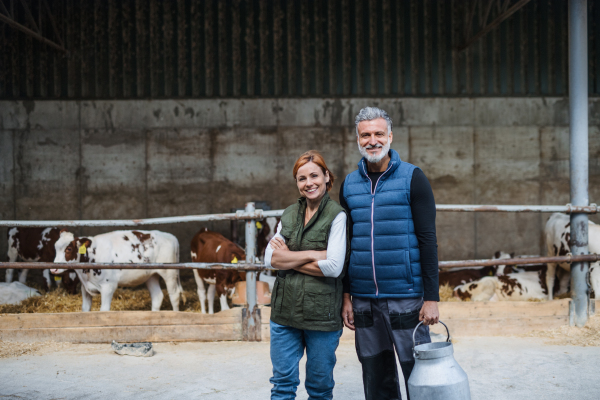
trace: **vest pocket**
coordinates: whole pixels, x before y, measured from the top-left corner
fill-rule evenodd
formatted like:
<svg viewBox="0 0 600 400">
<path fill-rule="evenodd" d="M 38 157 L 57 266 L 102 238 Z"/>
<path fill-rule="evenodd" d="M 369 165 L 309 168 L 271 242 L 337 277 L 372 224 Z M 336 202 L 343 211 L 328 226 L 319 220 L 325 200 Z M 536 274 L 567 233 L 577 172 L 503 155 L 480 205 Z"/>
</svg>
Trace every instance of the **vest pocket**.
<svg viewBox="0 0 600 400">
<path fill-rule="evenodd" d="M 326 321 L 332 319 L 331 311 L 333 310 L 332 303 L 333 294 L 316 294 L 306 293 L 304 297 L 304 320 Z"/>
<path fill-rule="evenodd" d="M 314 250 L 319 251 L 327 249 L 327 244 L 328 234 L 325 232 L 315 232 L 309 231 L 304 237 L 302 241 L 302 246 L 303 250 Z"/>
<path fill-rule="evenodd" d="M 334 312 L 335 306 L 335 279 L 329 278 L 313 278 L 309 281 L 305 281 L 305 290 L 303 302 L 303 320 L 324 321 L 328 321 L 335 318 Z"/>
</svg>

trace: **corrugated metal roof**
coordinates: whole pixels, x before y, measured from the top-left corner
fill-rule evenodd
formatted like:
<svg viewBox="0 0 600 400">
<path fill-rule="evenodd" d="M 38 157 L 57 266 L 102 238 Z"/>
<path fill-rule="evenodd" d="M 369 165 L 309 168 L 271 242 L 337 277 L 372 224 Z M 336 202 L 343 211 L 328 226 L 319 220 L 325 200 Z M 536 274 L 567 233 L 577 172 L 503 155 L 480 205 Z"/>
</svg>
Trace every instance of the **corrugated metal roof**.
<svg viewBox="0 0 600 400">
<path fill-rule="evenodd" d="M 67 58 L 59 52 L 5 25 L 0 25 L 0 99 L 90 99 L 244 97 L 421 96 L 549 96 L 566 94 L 567 72 L 567 2 L 563 0 L 533 0 L 464 52 L 452 50 L 464 40 L 464 28 L 474 0 L 329 0 L 325 1 L 293 0 L 207 0 L 57 0 L 49 2 L 69 54 Z M 590 95 L 600 95 L 600 5 L 589 1 Z M 52 39 L 51 23 L 44 17 L 41 25 L 45 36 Z M 15 5 L 16 19 L 26 21 L 22 9 Z M 39 2 L 29 1 L 35 16 Z"/>
</svg>

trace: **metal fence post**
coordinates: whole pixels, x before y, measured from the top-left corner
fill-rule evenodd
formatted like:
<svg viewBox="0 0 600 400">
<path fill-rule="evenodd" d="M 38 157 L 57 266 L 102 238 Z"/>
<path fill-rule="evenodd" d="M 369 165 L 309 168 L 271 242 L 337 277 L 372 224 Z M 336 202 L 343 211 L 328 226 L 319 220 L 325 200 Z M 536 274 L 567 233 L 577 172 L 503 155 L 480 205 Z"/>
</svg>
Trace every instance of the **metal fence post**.
<svg viewBox="0 0 600 400">
<path fill-rule="evenodd" d="M 261 341 L 261 335 L 260 312 L 257 306 L 256 279 L 256 271 L 246 271 L 246 297 L 247 307 L 243 313 L 244 335 L 245 340 L 252 341 Z M 246 220 L 245 226 L 246 256 L 246 263 L 255 263 L 256 241 L 256 219 Z M 251 213 L 255 212 L 255 202 L 247 202 L 245 209 L 246 213 Z"/>
<path fill-rule="evenodd" d="M 571 203 L 576 206 L 585 206 L 589 205 L 588 190 L 588 160 L 589 156 L 588 145 L 588 48 L 587 25 L 587 0 L 570 0 L 568 20 L 569 30 L 569 105 L 570 127 L 570 187 Z M 588 320 L 589 296 L 588 275 L 589 263 L 585 262 L 580 262 L 571 264 L 571 289 L 572 299 L 570 320 L 572 325 L 583 327 Z M 588 215 L 581 213 L 574 213 L 570 215 L 571 239 L 571 251 L 572 255 L 588 254 Z"/>
</svg>

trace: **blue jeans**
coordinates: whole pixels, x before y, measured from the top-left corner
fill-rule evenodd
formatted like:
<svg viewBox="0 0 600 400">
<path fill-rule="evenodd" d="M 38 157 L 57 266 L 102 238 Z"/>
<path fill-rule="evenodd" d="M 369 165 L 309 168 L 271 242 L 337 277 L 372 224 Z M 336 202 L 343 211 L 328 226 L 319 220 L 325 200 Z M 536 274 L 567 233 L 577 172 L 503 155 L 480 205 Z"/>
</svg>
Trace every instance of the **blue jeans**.
<svg viewBox="0 0 600 400">
<path fill-rule="evenodd" d="M 303 330 L 281 325 L 270 321 L 270 354 L 273 367 L 273 377 L 269 380 L 273 386 L 271 393 L 271 400 L 284 400 L 295 399 L 297 387 L 300 383 L 299 374 L 299 362 L 303 356 L 305 347 L 307 355 L 305 386 L 310 400 L 329 400 L 333 398 L 332 392 L 334 387 L 333 371 L 336 361 L 335 352 L 338 346 L 342 331 L 325 332 L 312 330 Z"/>
</svg>

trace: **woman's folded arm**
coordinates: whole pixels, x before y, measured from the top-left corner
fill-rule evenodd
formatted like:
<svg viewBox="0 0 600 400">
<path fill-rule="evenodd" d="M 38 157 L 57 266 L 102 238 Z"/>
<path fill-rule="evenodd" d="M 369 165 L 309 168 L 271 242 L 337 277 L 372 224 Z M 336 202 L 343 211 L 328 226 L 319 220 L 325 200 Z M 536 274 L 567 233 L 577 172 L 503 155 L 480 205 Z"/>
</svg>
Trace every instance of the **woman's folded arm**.
<svg viewBox="0 0 600 400">
<path fill-rule="evenodd" d="M 345 212 L 341 211 L 336 217 L 332 223 L 329 234 L 328 244 L 326 252 L 326 259 L 322 259 L 318 261 L 307 263 L 294 269 L 303 273 L 314 276 L 321 276 L 337 278 L 341 273 L 344 266 L 346 251 L 346 228 L 347 218 Z"/>
<path fill-rule="evenodd" d="M 327 259 L 318 261 L 318 267 L 322 270 L 323 276 L 337 278 L 342 272 L 344 265 L 346 253 L 346 228 L 347 218 L 345 212 L 341 211 L 336 217 L 332 223 L 330 231 L 327 249 Z"/>
<path fill-rule="evenodd" d="M 285 238 L 280 234 L 281 230 L 281 221 L 277 228 L 277 232 L 271 240 L 265 251 L 265 262 L 266 266 L 283 270 L 293 269 L 310 263 L 325 259 L 327 251 L 293 251 L 285 250 L 275 251 L 272 246 L 273 240 L 278 239 L 285 243 Z"/>
</svg>

